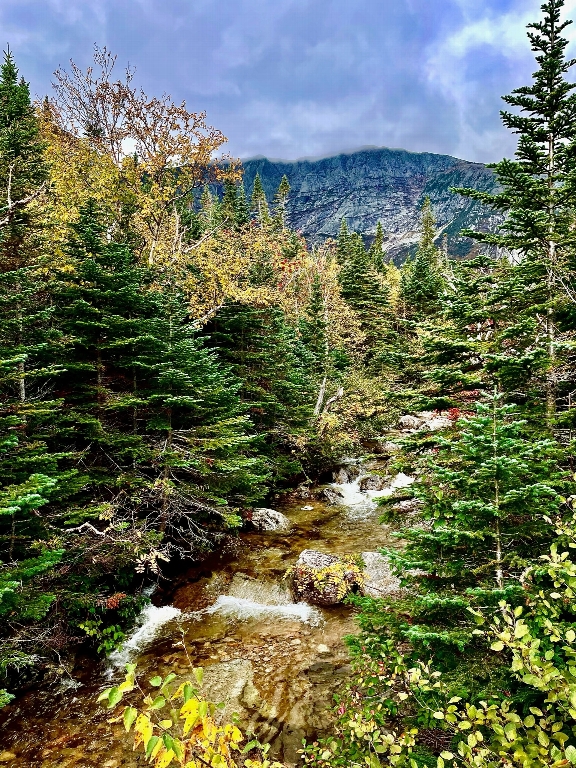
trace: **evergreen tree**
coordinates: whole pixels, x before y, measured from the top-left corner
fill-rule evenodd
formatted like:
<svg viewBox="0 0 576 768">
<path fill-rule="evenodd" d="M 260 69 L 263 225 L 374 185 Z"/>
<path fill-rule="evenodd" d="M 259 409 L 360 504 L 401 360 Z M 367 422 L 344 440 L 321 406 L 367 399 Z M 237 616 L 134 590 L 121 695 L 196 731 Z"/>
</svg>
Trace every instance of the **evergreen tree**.
<svg viewBox="0 0 576 768">
<path fill-rule="evenodd" d="M 239 185 L 236 203 L 236 218 L 237 224 L 241 227 L 249 223 L 250 219 L 250 207 L 247 200 L 243 182 Z"/>
<path fill-rule="evenodd" d="M 386 287 L 371 263 L 361 236 L 356 233 L 348 234 L 346 229 L 342 228 L 343 236 L 338 243 L 338 257 L 342 264 L 340 279 L 342 295 L 347 302 L 359 315 L 362 325 L 362 329 L 365 333 L 368 346 L 372 353 L 385 334 L 390 312 L 389 297 Z"/>
<path fill-rule="evenodd" d="M 271 220 L 269 208 L 265 192 L 263 188 L 259 173 L 257 173 L 254 180 L 251 201 L 251 210 L 254 214 L 259 225 L 263 227 L 269 224 Z"/>
<path fill-rule="evenodd" d="M 20 77 L 11 53 L 6 51 L 0 73 L 0 258 L 2 269 L 22 267 L 26 261 L 25 242 L 31 241 L 33 218 L 27 203 L 36 196 L 47 179 L 48 171 L 43 155 L 45 146 L 40 137 L 39 126 L 30 98 L 29 85 Z"/>
<path fill-rule="evenodd" d="M 457 191 L 484 203 L 507 215 L 499 233 L 494 234 L 466 231 L 468 236 L 521 254 L 516 280 L 522 283 L 526 306 L 533 305 L 533 318 L 545 316 L 545 341 L 539 342 L 548 358 L 549 373 L 546 383 L 547 412 L 549 424 L 555 410 L 554 368 L 556 360 L 556 317 L 565 287 L 571 284 L 576 238 L 573 222 L 573 192 L 576 182 L 576 85 L 565 78 L 575 61 L 566 59 L 567 39 L 561 35 L 571 21 L 560 21 L 564 0 L 548 0 L 541 6 L 544 17 L 541 21 L 528 25 L 528 37 L 538 65 L 531 85 L 516 89 L 503 99 L 511 106 L 518 109 L 520 114 L 507 111 L 501 113 L 504 125 L 519 136 L 515 160 L 505 159 L 493 166 L 501 191 L 494 194 L 462 189 Z"/>
<path fill-rule="evenodd" d="M 384 251 L 384 233 L 382 223 L 378 221 L 374 240 L 370 248 L 369 253 L 370 260 L 375 269 L 379 272 L 383 272 L 385 269 L 386 259 L 386 255 Z"/>
<path fill-rule="evenodd" d="M 346 220 L 342 218 L 337 239 L 336 252 L 338 262 L 342 264 L 347 260 L 348 256 L 349 241 L 350 235 Z"/>
<path fill-rule="evenodd" d="M 439 303 L 444 284 L 441 272 L 440 255 L 434 243 L 437 235 L 435 219 L 432 211 L 430 199 L 427 197 L 424 202 L 422 210 L 422 232 L 415 259 L 407 264 L 404 269 L 402 285 L 402 296 L 409 309 L 419 315 L 427 315 L 436 313 L 439 309 Z"/>
<path fill-rule="evenodd" d="M 307 429 L 314 406 L 315 386 L 313 364 L 310 353 L 294 329 L 288 325 L 281 309 L 273 306 L 262 308 L 229 303 L 217 316 L 207 329 L 211 342 L 215 344 L 220 359 L 232 368 L 234 374 L 241 382 L 240 396 L 259 437 L 259 449 L 268 458 L 273 471 L 273 482 L 280 485 L 303 470 L 293 453 L 293 439 Z"/>
<path fill-rule="evenodd" d="M 409 603 L 410 622 L 390 620 L 402 637 L 409 640 L 420 658 L 432 650 L 439 660 L 447 664 L 457 663 L 452 653 L 467 647 L 474 653 L 479 649 L 471 632 L 472 617 L 467 609 L 482 606 L 497 607 L 500 600 L 516 602 L 522 599 L 523 589 L 520 578 L 525 569 L 536 562 L 537 554 L 552 543 L 555 534 L 547 518 L 556 517 L 562 504 L 567 481 L 566 474 L 558 465 L 560 454 L 554 441 L 535 439 L 526 422 L 518 417 L 517 406 L 503 404 L 501 396 L 495 395 L 478 404 L 476 414 L 459 420 L 455 434 L 439 439 L 437 452 L 423 462 L 414 495 L 423 503 L 421 515 L 397 535 L 407 542 L 406 550 L 387 552 L 405 581 L 411 584 Z"/>
<path fill-rule="evenodd" d="M 235 183 L 227 179 L 224 181 L 224 192 L 221 204 L 221 209 L 222 215 L 231 227 L 236 226 L 238 213 L 237 209 L 238 205 L 238 189 Z"/>
<path fill-rule="evenodd" d="M 286 228 L 286 208 L 288 197 L 290 190 L 290 185 L 286 175 L 283 176 L 274 198 L 274 221 L 277 228 L 283 232 Z"/>
</svg>

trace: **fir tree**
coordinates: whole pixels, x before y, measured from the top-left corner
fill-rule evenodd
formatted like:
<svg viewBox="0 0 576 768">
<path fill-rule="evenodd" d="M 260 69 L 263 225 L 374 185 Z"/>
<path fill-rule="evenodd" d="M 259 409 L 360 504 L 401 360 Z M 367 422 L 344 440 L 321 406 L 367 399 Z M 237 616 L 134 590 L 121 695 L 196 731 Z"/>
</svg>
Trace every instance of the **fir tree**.
<svg viewBox="0 0 576 768">
<path fill-rule="evenodd" d="M 349 239 L 350 235 L 346 220 L 345 218 L 342 218 L 337 239 L 336 252 L 338 262 L 342 264 L 346 261 L 348 257 Z"/>
<path fill-rule="evenodd" d="M 266 196 L 259 173 L 257 173 L 254 179 L 252 195 L 251 196 L 251 210 L 254 214 L 259 225 L 263 227 L 269 224 L 271 220 L 270 215 L 269 208 Z"/>
<path fill-rule="evenodd" d="M 347 229 L 343 229 L 343 237 L 339 238 L 337 250 L 339 259 L 342 264 L 340 279 L 342 295 L 348 303 L 359 315 L 366 338 L 369 349 L 372 353 L 385 334 L 390 308 L 388 291 L 382 280 L 372 265 L 361 236 L 356 233 L 348 234 Z"/>
<path fill-rule="evenodd" d="M 433 314 L 439 310 L 439 301 L 443 290 L 444 282 L 441 272 L 440 255 L 435 245 L 436 233 L 436 225 L 429 198 L 427 197 L 424 202 L 422 210 L 422 232 L 416 255 L 413 261 L 407 263 L 404 270 L 402 286 L 402 296 L 409 309 L 419 315 Z"/>
<path fill-rule="evenodd" d="M 379 272 L 384 272 L 386 261 L 386 255 L 384 251 L 384 233 L 382 223 L 378 221 L 374 240 L 370 248 L 369 253 L 370 260 L 375 269 Z"/>
<path fill-rule="evenodd" d="M 490 605 L 496 608 L 500 600 L 518 601 L 522 595 L 521 574 L 553 540 L 554 532 L 547 519 L 558 514 L 566 481 L 565 473 L 558 468 L 559 452 L 554 441 L 534 439 L 525 421 L 519 418 L 517 406 L 503 404 L 501 396 L 496 395 L 477 405 L 476 415 L 460 419 L 455 435 L 439 440 L 437 453 L 425 462 L 427 466 L 417 484 L 415 494 L 423 504 L 422 513 L 415 524 L 398 535 L 408 542 L 404 552 L 388 552 L 402 574 L 418 591 L 410 601 L 411 623 L 403 624 L 402 635 L 415 645 L 419 654 L 431 648 L 442 657 L 442 648 L 464 648 L 475 643 L 470 631 L 469 607 Z"/>
<path fill-rule="evenodd" d="M 10 51 L 6 51 L 0 73 L 0 251 L 3 269 L 23 266 L 27 256 L 23 251 L 26 242 L 31 240 L 33 218 L 27 203 L 36 196 L 47 179 L 48 171 L 43 155 L 45 146 L 40 137 L 39 126 L 30 98 L 29 85 L 18 76 L 18 71 Z"/>
<path fill-rule="evenodd" d="M 277 228 L 283 231 L 286 229 L 286 208 L 288 197 L 290 190 L 290 185 L 286 175 L 283 175 L 279 186 L 274 198 L 274 221 Z"/>
<path fill-rule="evenodd" d="M 528 37 L 538 65 L 531 85 L 516 89 L 503 99 L 511 106 L 518 109 L 520 114 L 507 111 L 501 113 L 504 125 L 519 136 L 515 160 L 505 159 L 493 166 L 502 191 L 493 194 L 461 189 L 457 191 L 482 202 L 505 214 L 506 218 L 498 234 L 466 232 L 469 237 L 523 254 L 517 270 L 527 304 L 537 307 L 537 315 L 546 317 L 545 352 L 548 358 L 549 372 L 546 384 L 547 415 L 549 424 L 555 411 L 555 391 L 553 370 L 556 356 L 556 316 L 562 294 L 571 280 L 572 262 L 576 244 L 576 233 L 573 226 L 573 190 L 576 184 L 576 96 L 573 92 L 576 86 L 565 78 L 575 61 L 566 59 L 567 39 L 561 35 L 571 21 L 560 21 L 564 0 L 548 0 L 541 6 L 544 17 L 541 21 L 528 25 Z"/>
<path fill-rule="evenodd" d="M 240 182 L 236 203 L 236 218 L 237 224 L 241 227 L 249 223 L 250 219 L 250 207 L 247 200 L 244 184 Z"/>
</svg>

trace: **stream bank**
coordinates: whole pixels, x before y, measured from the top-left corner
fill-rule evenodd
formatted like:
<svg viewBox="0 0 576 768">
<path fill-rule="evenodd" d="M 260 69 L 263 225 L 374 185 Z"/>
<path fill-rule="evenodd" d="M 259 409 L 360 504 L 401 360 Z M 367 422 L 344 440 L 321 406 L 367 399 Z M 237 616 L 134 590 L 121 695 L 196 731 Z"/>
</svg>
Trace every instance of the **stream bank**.
<svg viewBox="0 0 576 768">
<path fill-rule="evenodd" d="M 355 631 L 352 609 L 341 606 L 323 608 L 293 601 L 283 576 L 305 548 L 336 555 L 359 554 L 395 544 L 386 525 L 381 525 L 375 499 L 412 482 L 404 475 L 377 480 L 385 475 L 386 465 L 378 461 L 363 466 L 351 461 L 337 475 L 329 490 L 335 503 L 317 499 L 294 499 L 277 507 L 291 522 L 288 529 L 241 534 L 235 553 L 214 553 L 205 563 L 180 577 L 170 593 L 170 605 L 150 606 L 142 613 L 140 624 L 121 650 L 113 654 L 103 667 L 85 663 L 63 678 L 58 689 L 30 691 L 0 712 L 2 739 L 0 762 L 16 768 L 130 768 L 145 764 L 142 757 L 133 752 L 120 724 L 108 725 L 107 716 L 95 703 L 99 691 L 121 677 L 124 663 L 137 661 L 139 673 L 146 678 L 171 672 L 188 677 L 191 664 L 205 667 L 204 692 L 211 700 L 226 702 L 225 716 L 237 712 L 244 730 L 253 731 L 261 741 L 271 743 L 271 753 L 288 765 L 296 765 L 303 737 L 309 739 L 330 727 L 332 696 L 350 674 L 348 654 L 342 637 Z"/>
</svg>

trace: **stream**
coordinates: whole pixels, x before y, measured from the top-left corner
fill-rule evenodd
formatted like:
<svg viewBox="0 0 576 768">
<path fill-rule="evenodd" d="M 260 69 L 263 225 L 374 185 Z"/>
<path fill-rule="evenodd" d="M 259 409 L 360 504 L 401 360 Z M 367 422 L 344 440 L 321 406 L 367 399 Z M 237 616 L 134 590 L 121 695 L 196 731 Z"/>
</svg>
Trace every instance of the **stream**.
<svg viewBox="0 0 576 768">
<path fill-rule="evenodd" d="M 122 648 L 98 666 L 80 661 L 71 674 L 62 674 L 61 685 L 31 690 L 0 711 L 0 764 L 16 768 L 126 768 L 146 765 L 143 756 L 134 752 L 121 724 L 107 724 L 108 715 L 96 703 L 98 692 L 123 678 L 123 666 L 127 661 L 137 662 L 139 672 L 145 679 L 174 672 L 186 678 L 191 676 L 190 665 L 205 667 L 204 696 L 226 704 L 224 716 L 238 713 L 243 729 L 254 732 L 262 742 L 271 742 L 271 754 L 289 765 L 296 765 L 303 738 L 311 738 L 329 728 L 333 694 L 351 673 L 344 636 L 356 632 L 352 609 L 345 607 L 320 608 L 293 602 L 282 577 L 305 548 L 338 555 L 374 552 L 381 546 L 396 545 L 387 526 L 380 524 L 375 499 L 411 482 L 404 474 L 388 479 L 383 489 L 371 490 L 371 472 L 385 474 L 385 465 L 374 462 L 364 465 L 349 463 L 334 478 L 335 505 L 314 498 L 293 500 L 275 507 L 290 520 L 290 529 L 242 533 L 233 552 L 214 554 L 201 565 L 180 576 L 166 593 L 171 604 L 146 606 L 137 626 Z"/>
</svg>

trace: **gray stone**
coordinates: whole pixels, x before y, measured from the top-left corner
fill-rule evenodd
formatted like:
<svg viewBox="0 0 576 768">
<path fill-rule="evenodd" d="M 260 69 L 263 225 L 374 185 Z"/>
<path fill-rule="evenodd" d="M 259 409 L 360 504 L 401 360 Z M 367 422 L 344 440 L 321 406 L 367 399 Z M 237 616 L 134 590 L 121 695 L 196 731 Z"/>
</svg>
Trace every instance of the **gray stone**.
<svg viewBox="0 0 576 768">
<path fill-rule="evenodd" d="M 365 582 L 362 592 L 367 596 L 375 598 L 388 596 L 400 593 L 400 580 L 392 572 L 387 558 L 378 552 L 362 552 L 362 558 L 365 564 L 364 576 Z"/>
<path fill-rule="evenodd" d="M 369 476 L 362 478 L 359 483 L 359 487 L 361 491 L 379 491 L 385 488 L 391 479 L 389 478 L 378 475 L 369 475 Z"/>
<path fill-rule="evenodd" d="M 416 430 L 420 428 L 423 424 L 422 420 L 414 416 L 410 415 L 403 415 L 399 420 L 399 427 L 404 430 Z"/>
<path fill-rule="evenodd" d="M 251 522 L 255 529 L 259 531 L 274 531 L 278 530 L 282 531 L 289 530 L 291 526 L 290 520 L 282 513 L 272 509 L 262 508 L 255 508 L 252 512 Z"/>
</svg>

